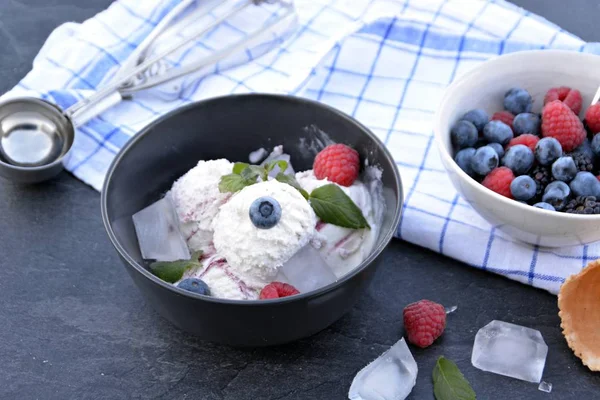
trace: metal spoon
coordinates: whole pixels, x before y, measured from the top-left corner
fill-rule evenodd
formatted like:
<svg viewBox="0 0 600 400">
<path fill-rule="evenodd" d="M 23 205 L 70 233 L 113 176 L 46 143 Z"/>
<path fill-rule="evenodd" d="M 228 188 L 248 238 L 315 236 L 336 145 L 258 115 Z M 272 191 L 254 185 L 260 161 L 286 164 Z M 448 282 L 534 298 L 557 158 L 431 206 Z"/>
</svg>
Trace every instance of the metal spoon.
<svg viewBox="0 0 600 400">
<path fill-rule="evenodd" d="M 232 54 L 242 50 L 261 35 L 295 19 L 293 3 L 285 1 L 261 0 L 248 0 L 237 5 L 203 29 L 178 42 L 159 55 L 146 59 L 146 51 L 159 36 L 169 27 L 168 23 L 160 24 L 123 65 L 128 67 L 117 72 L 116 79 L 89 97 L 84 99 L 63 111 L 50 102 L 31 97 L 12 98 L 0 104 L 0 175 L 15 182 L 34 183 L 50 179 L 61 171 L 66 161 L 75 136 L 75 128 L 84 124 L 89 120 L 123 100 L 123 96 L 128 96 L 140 90 L 147 89 L 177 78 L 216 63 Z M 282 5 L 285 11 L 271 22 L 250 34 L 242 40 L 214 53 L 210 56 L 186 66 L 156 73 L 161 68 L 153 68 L 167 56 L 197 38 L 203 35 L 230 17 L 251 5 L 258 5 L 263 2 L 272 3 L 276 2 Z M 194 0 L 185 0 L 170 12 L 177 15 L 187 8 Z M 207 15 L 215 9 L 222 6 L 224 2 L 219 2 L 208 10 L 196 9 L 197 18 Z M 176 15 L 167 15 L 164 20 L 172 21 Z"/>
</svg>

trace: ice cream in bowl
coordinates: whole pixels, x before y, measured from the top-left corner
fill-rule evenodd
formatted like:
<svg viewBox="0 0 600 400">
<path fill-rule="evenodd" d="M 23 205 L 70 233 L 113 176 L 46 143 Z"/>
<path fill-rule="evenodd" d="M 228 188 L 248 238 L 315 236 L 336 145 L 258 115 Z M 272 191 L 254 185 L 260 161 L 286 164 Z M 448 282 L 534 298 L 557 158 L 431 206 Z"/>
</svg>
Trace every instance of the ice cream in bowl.
<svg viewBox="0 0 600 400">
<path fill-rule="evenodd" d="M 102 195 L 102 215 L 108 235 L 134 281 L 157 311 L 177 326 L 204 339 L 239 346 L 275 345 L 309 336 L 325 328 L 347 312 L 367 287 L 381 258 L 381 254 L 393 235 L 400 216 L 402 193 L 400 178 L 394 161 L 381 142 L 363 125 L 342 113 L 319 103 L 287 96 L 267 95 L 237 95 L 202 101 L 177 110 L 163 117 L 135 136 L 117 156 L 108 173 Z"/>
</svg>

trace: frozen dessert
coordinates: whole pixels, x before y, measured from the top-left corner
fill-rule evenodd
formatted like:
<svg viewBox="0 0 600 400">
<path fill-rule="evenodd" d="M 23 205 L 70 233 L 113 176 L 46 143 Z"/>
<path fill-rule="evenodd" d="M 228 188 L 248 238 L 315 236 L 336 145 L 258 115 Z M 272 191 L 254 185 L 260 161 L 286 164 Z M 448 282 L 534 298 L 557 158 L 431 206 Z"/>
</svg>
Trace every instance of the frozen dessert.
<svg viewBox="0 0 600 400">
<path fill-rule="evenodd" d="M 258 283 L 261 288 L 274 280 L 279 268 L 314 237 L 317 220 L 315 213 L 301 193 L 290 185 L 274 180 L 268 180 L 244 188 L 222 207 L 215 220 L 214 229 L 214 245 L 217 250 L 227 261 L 231 269 L 238 275 L 244 277 L 246 282 Z M 269 229 L 260 229 L 253 223 L 239 223 L 249 218 L 250 209 L 250 220 L 255 213 L 252 209 L 253 204 L 259 204 L 261 199 L 276 199 L 276 206 L 281 210 L 278 222 Z"/>
<path fill-rule="evenodd" d="M 221 177 L 231 172 L 233 164 L 224 158 L 219 160 L 201 161 L 173 184 L 171 195 L 180 223 L 180 229 L 186 240 L 188 246 L 191 251 L 206 250 L 212 241 L 213 231 L 212 227 L 213 221 L 220 208 L 231 197 L 232 193 L 221 193 L 218 187 Z"/>
<path fill-rule="evenodd" d="M 377 238 L 380 221 L 382 214 L 382 198 L 379 192 L 380 187 L 381 171 L 371 166 L 365 176 L 367 181 L 355 180 L 350 187 L 339 186 L 349 196 L 361 211 L 372 229 L 351 229 L 320 221 L 315 228 L 317 232 L 311 244 L 319 251 L 321 256 L 330 267 L 338 278 L 349 272 L 362 262 L 370 253 Z M 296 173 L 296 179 L 303 189 L 309 192 L 324 185 L 332 183 L 325 179 L 316 179 L 313 170 Z"/>
<path fill-rule="evenodd" d="M 225 159 L 202 161 L 175 182 L 166 197 L 170 199 L 178 225 L 161 234 L 138 225 L 145 221 L 153 221 L 151 212 L 164 212 L 164 203 L 160 208 L 152 205 L 133 216 L 137 232 L 152 232 L 160 237 L 147 240 L 138 236 L 142 254 L 154 254 L 148 269 L 157 276 L 185 290 L 214 297 L 237 300 L 267 299 L 288 296 L 316 289 L 334 282 L 354 269 L 371 253 L 379 232 L 384 204 L 381 192 L 381 171 L 373 166 L 361 166 L 358 153 L 347 145 L 333 144 L 322 150 L 314 160 L 313 169 L 295 173 L 289 156 L 277 145 L 269 155 L 264 148 L 250 155 L 252 164 L 231 162 Z M 190 259 L 173 261 L 175 255 L 162 253 L 185 241 L 191 255 Z M 161 245 L 160 251 L 142 248 L 147 243 L 161 243 L 173 240 L 173 245 Z M 145 214 L 142 220 L 137 214 Z"/>
</svg>

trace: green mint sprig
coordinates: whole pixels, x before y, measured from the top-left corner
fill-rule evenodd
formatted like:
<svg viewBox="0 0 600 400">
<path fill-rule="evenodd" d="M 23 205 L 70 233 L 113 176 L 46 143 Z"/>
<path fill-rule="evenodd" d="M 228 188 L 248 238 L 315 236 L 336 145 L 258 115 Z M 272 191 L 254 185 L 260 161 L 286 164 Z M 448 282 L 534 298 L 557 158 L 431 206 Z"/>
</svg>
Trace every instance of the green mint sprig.
<svg viewBox="0 0 600 400">
<path fill-rule="evenodd" d="M 438 358 L 432 376 L 434 389 L 434 393 L 436 400 L 476 400 L 476 395 L 469 383 L 454 362 L 442 356 Z"/>
<path fill-rule="evenodd" d="M 231 174 L 225 175 L 220 180 L 219 187 L 220 193 L 235 193 L 250 185 L 257 183 L 259 177 L 265 182 L 268 178 L 269 172 L 278 166 L 281 172 L 276 175 L 275 180 L 287 184 L 298 190 L 309 203 L 321 221 L 345 228 L 356 229 L 371 228 L 361 211 L 347 194 L 338 186 L 334 184 L 327 184 L 313 190 L 310 194 L 300 186 L 295 177 L 284 173 L 288 166 L 287 162 L 283 160 L 274 160 L 263 166 L 252 165 L 245 163 L 235 163 Z"/>
<path fill-rule="evenodd" d="M 185 271 L 197 267 L 201 266 L 199 259 L 202 254 L 202 251 L 198 251 L 193 253 L 190 260 L 180 260 L 168 262 L 160 261 L 162 262 L 154 262 L 149 265 L 150 272 L 164 281 L 171 283 L 174 283 L 181 279 Z"/>
</svg>

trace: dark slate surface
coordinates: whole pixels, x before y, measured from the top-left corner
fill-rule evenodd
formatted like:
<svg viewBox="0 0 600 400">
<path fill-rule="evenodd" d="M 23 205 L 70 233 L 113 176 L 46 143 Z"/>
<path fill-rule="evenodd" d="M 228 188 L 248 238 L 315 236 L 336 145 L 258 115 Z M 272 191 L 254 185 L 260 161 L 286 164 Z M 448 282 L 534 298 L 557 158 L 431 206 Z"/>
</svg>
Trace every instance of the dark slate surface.
<svg viewBox="0 0 600 400">
<path fill-rule="evenodd" d="M 315 337 L 282 347 L 265 349 L 238 350 L 200 341 L 171 327 L 148 307 L 122 268 L 104 233 L 99 214 L 99 194 L 64 172 L 56 181 L 34 187 L 20 187 L 5 181 L 0 181 L 1 274 L 0 285 L 0 399 L 344 399 L 354 373 L 400 338 L 402 333 L 401 310 L 406 303 L 426 297 L 460 309 L 450 317 L 444 338 L 427 350 L 413 350 L 421 372 L 410 399 L 433 399 L 430 374 L 436 358 L 442 354 L 456 361 L 482 399 L 595 399 L 600 388 L 600 377 L 589 372 L 569 350 L 560 332 L 555 296 L 468 267 L 412 245 L 394 241 L 385 252 L 385 262 L 368 293 L 346 317 Z M 3 52 L 0 62 L 0 92 L 9 89 L 29 70 L 32 59 L 53 27 L 67 20 L 81 21 L 107 6 L 110 0 L 4 0 L 0 2 L 0 36 Z M 544 379 L 554 384 L 552 395 L 537 391 L 537 385 L 485 373 L 470 366 L 470 352 L 476 330 L 495 318 L 539 329 L 550 347 Z M 516 2 L 547 17 L 588 40 L 598 39 L 594 34 L 598 12 L 597 2 L 580 0 L 570 2 L 523 0 Z"/>
</svg>

